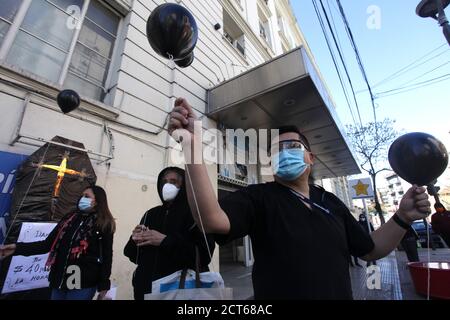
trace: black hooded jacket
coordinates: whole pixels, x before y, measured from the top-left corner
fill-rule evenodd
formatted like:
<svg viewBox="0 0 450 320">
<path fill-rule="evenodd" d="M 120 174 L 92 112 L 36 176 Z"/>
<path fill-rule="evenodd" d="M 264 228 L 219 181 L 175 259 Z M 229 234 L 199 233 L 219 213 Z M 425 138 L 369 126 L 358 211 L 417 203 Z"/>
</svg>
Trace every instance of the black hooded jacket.
<svg viewBox="0 0 450 320">
<path fill-rule="evenodd" d="M 152 287 L 152 281 L 162 278 L 175 272 L 186 268 L 195 269 L 195 246 L 199 247 L 200 257 L 200 272 L 208 271 L 208 265 L 210 262 L 210 258 L 203 234 L 195 225 L 187 199 L 186 190 L 184 183 L 185 178 L 184 170 L 174 167 L 170 167 L 165 169 L 159 174 L 157 184 L 157 190 L 163 204 L 147 211 L 141 220 L 140 224 L 166 235 L 166 237 L 159 246 L 150 246 L 137 247 L 131 237 L 124 249 L 124 253 L 137 267 L 134 273 L 132 282 L 134 289 L 135 300 L 142 300 L 147 293 L 151 293 Z M 164 201 L 162 196 L 163 180 L 163 175 L 169 171 L 174 171 L 180 174 L 183 178 L 183 184 L 177 196 L 171 204 Z M 212 237 L 207 236 L 210 250 L 212 256 L 215 244 Z"/>
</svg>

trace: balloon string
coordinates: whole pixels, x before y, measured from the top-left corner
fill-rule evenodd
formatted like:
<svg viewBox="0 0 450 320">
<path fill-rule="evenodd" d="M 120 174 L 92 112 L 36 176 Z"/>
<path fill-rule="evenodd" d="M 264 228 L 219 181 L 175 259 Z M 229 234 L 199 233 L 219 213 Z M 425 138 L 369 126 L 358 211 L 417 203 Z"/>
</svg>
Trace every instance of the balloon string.
<svg viewBox="0 0 450 320">
<path fill-rule="evenodd" d="M 201 230 L 206 246 L 211 263 L 211 269 L 215 274 L 215 269 L 214 264 L 212 261 L 212 253 L 208 241 L 199 208 L 192 182 L 190 178 L 190 174 L 188 166 L 186 164 L 186 170 L 187 180 L 189 180 L 190 185 L 192 192 L 193 198 L 199 218 Z M 173 55 L 172 55 L 168 53 L 167 54 L 169 58 L 169 63 L 165 66 L 169 67 L 170 62 L 174 62 Z M 221 300 L 224 300 L 224 293 L 220 290 L 219 290 Z M 217 285 L 219 289 L 220 289 L 220 286 L 219 280 L 216 279 L 215 282 Z M 172 85 L 173 87 L 176 83 L 177 85 L 176 81 L 173 81 Z M 199 118 L 199 120 L 203 118 L 203 116 Z"/>
<path fill-rule="evenodd" d="M 172 54 L 168 53 L 166 53 L 169 59 L 166 65 L 167 67 L 172 68 L 172 66 L 175 62 L 174 57 Z"/>
<path fill-rule="evenodd" d="M 139 261 L 140 249 L 140 248 L 137 244 L 136 248 L 137 246 L 136 262 L 137 267 L 138 265 Z M 147 211 L 144 216 L 144 217 L 143 223 L 144 227 L 147 219 L 148 213 L 148 211 Z M 140 233 L 142 236 L 143 231 L 142 227 Z"/>
<path fill-rule="evenodd" d="M 215 272 L 214 264 L 212 261 L 212 255 L 207 238 L 202 219 L 198 205 L 198 204 L 193 186 L 190 176 L 188 165 L 186 165 L 186 169 L 187 177 L 189 181 L 192 192 L 193 198 L 196 208 L 200 223 L 202 233 L 204 238 L 208 253 L 211 263 L 211 269 Z M 219 290 L 221 300 L 224 300 L 224 298 L 222 290 Z M 217 283 L 219 289 L 220 289 L 218 280 L 214 281 Z"/>
<path fill-rule="evenodd" d="M 429 224 L 426 224 L 427 234 L 427 261 L 428 265 L 427 266 L 427 300 L 430 300 L 430 296 L 431 278 L 430 259 L 430 231 L 428 225 Z M 428 220 L 424 219 L 425 222 Z"/>
</svg>

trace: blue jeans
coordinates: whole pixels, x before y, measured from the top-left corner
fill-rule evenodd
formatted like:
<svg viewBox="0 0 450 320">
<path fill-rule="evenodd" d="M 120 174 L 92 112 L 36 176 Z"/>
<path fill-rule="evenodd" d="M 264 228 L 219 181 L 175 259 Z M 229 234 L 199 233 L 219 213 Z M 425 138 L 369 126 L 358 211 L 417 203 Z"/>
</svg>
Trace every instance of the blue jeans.
<svg viewBox="0 0 450 320">
<path fill-rule="evenodd" d="M 92 300 L 96 292 L 97 288 L 93 288 L 66 290 L 56 289 L 52 289 L 51 298 L 51 300 Z"/>
</svg>

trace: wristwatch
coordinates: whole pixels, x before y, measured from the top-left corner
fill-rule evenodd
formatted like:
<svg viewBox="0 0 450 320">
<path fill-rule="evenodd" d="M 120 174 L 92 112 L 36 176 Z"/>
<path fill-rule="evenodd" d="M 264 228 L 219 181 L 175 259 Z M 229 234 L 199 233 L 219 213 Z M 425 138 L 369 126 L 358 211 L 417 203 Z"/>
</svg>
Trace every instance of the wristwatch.
<svg viewBox="0 0 450 320">
<path fill-rule="evenodd" d="M 395 222 L 401 227 L 406 230 L 408 230 L 410 228 L 410 224 L 409 224 L 405 222 L 399 217 L 397 213 L 396 212 L 393 216 L 393 218 L 394 222 Z"/>
</svg>

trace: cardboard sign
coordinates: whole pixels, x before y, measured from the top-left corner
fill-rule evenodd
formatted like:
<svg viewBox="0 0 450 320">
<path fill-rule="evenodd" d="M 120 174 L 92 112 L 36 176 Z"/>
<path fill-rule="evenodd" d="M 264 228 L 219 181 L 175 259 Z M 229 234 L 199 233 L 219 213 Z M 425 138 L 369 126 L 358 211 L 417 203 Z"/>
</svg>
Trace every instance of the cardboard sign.
<svg viewBox="0 0 450 320">
<path fill-rule="evenodd" d="M 45 265 L 48 258 L 48 253 L 46 254 L 26 257 L 24 256 L 13 256 L 3 288 L 2 293 L 3 294 L 21 291 L 49 287 L 48 276 L 48 271 Z M 27 243 L 45 240 L 49 234 L 55 227 L 57 223 L 23 223 L 21 229 L 18 241 Z"/>
</svg>

